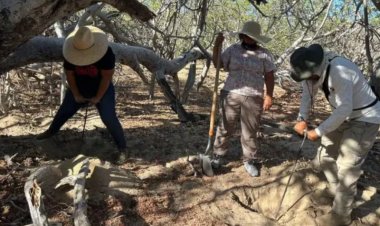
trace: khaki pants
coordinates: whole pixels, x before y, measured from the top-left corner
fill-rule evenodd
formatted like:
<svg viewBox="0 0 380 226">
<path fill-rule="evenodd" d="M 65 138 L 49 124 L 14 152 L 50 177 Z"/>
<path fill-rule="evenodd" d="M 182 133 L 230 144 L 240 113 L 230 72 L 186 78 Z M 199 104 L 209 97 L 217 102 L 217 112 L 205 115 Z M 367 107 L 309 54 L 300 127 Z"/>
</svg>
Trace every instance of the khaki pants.
<svg viewBox="0 0 380 226">
<path fill-rule="evenodd" d="M 343 216 L 350 216 L 352 211 L 352 207 L 357 190 L 357 182 L 361 174 L 361 166 L 365 159 L 375 140 L 380 125 L 365 122 L 355 121 L 351 121 L 349 122 L 345 122 L 336 130 L 323 136 L 321 140 L 321 145 L 318 150 L 317 156 L 315 157 L 314 162 L 319 164 L 320 169 L 322 169 L 330 185 L 332 191 L 336 191 L 332 210 L 336 213 Z"/>
<path fill-rule="evenodd" d="M 261 96 L 250 97 L 232 93 L 231 92 L 221 91 L 220 100 L 220 119 L 216 134 L 214 145 L 214 154 L 225 155 L 228 149 L 228 144 L 229 140 L 235 132 L 237 123 L 240 119 L 241 131 L 241 139 L 240 139 L 243 151 L 243 161 L 248 161 L 253 160 L 259 146 L 257 138 L 257 134 L 260 124 L 260 118 L 262 113 L 263 99 Z"/>
</svg>

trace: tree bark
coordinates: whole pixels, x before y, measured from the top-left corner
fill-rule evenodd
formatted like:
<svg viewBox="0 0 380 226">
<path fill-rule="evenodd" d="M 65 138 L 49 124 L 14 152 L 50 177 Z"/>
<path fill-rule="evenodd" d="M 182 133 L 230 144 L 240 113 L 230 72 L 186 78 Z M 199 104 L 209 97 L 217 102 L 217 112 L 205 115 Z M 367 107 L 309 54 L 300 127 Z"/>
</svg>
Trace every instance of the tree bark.
<svg viewBox="0 0 380 226">
<path fill-rule="evenodd" d="M 174 75 L 188 64 L 188 63 L 205 57 L 203 53 L 199 49 L 195 48 L 172 60 L 168 60 L 161 57 L 151 50 L 145 48 L 129 46 L 116 43 L 109 43 L 116 56 L 117 61 L 132 68 L 144 80 L 144 76 L 141 69 L 140 64 L 149 70 L 155 77 L 168 100 L 172 108 L 177 114 L 180 120 L 184 122 L 192 120 L 191 115 L 187 114 L 178 97 L 173 92 L 165 79 L 165 75 Z M 28 64 L 40 62 L 54 62 L 63 61 L 62 47 L 64 40 L 63 38 L 54 38 L 41 36 L 37 36 L 19 47 L 0 65 L 0 74 L 15 68 L 17 68 Z"/>
<path fill-rule="evenodd" d="M 378 10 L 380 10 L 380 0 L 372 0 L 373 3 Z"/>
<path fill-rule="evenodd" d="M 11 1 L 5 0 L 0 0 L 0 65 L 4 61 L 7 56 L 11 53 L 19 46 L 29 40 L 33 37 L 42 33 L 47 28 L 57 21 L 91 5 L 100 1 L 88 0 L 74 0 L 62 1 L 56 0 L 52 1 L 46 0 L 15 0 Z M 147 7 L 136 0 L 103 0 L 102 2 L 110 4 L 122 12 L 127 12 L 130 16 L 146 22 L 156 16 Z"/>
<path fill-rule="evenodd" d="M 74 201 L 74 225 L 77 226 L 89 226 L 90 224 L 89 220 L 87 216 L 87 209 L 86 194 L 85 187 L 86 177 L 89 172 L 90 172 L 89 165 L 89 160 L 87 157 L 83 162 L 82 166 L 77 176 L 74 187 L 75 196 Z"/>
<path fill-rule="evenodd" d="M 39 185 L 43 181 L 47 182 L 54 184 L 58 179 L 62 176 L 60 171 L 56 167 L 52 166 L 46 166 L 41 168 L 40 168 L 29 176 L 25 184 L 24 189 L 25 196 L 27 200 L 31 216 L 33 223 L 33 225 L 38 226 L 48 226 L 48 217 L 47 217 L 43 201 L 42 190 Z"/>
<path fill-rule="evenodd" d="M 147 68 L 150 72 L 154 73 L 158 71 L 162 71 L 162 76 L 166 75 L 175 74 L 190 62 L 199 59 L 203 59 L 204 55 L 199 49 L 195 48 L 172 60 L 168 60 L 161 57 L 151 50 L 145 48 L 129 46 L 116 43 L 109 43 L 116 56 L 116 60 L 122 64 L 129 66 L 134 70 L 140 64 Z M 40 36 L 32 38 L 32 39 L 21 46 L 1 64 L 0 65 L 0 74 L 13 69 L 33 63 L 46 62 L 58 62 L 63 61 L 62 48 L 64 39 L 60 38 L 55 38 Z"/>
</svg>

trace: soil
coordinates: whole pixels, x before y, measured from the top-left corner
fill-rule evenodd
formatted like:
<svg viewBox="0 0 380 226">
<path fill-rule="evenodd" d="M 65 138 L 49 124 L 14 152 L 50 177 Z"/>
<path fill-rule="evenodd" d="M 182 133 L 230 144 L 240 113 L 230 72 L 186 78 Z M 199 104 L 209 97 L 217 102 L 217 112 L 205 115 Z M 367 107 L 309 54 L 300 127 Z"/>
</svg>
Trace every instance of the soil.
<svg viewBox="0 0 380 226">
<path fill-rule="evenodd" d="M 52 174 L 41 182 L 43 200 L 49 221 L 73 226 L 73 186 L 64 186 L 56 189 L 52 186 L 65 176 L 76 175 L 86 157 L 90 160 L 90 172 L 86 179 L 88 217 L 92 225 L 255 225 L 259 226 L 292 225 L 316 225 L 315 218 L 331 210 L 332 200 L 321 191 L 327 186 L 323 174 L 313 171 L 310 162 L 314 156 L 319 143 L 306 140 L 301 148 L 302 138 L 287 130 L 294 125 L 298 109 L 301 92 L 299 85 L 288 82 L 281 88 L 276 85 L 274 105 L 271 110 L 264 113 L 260 133 L 261 149 L 259 153 L 260 176 L 253 178 L 246 173 L 241 160 L 241 149 L 238 133 L 232 138 L 226 165 L 216 172 L 215 177 L 208 177 L 201 174 L 197 158 L 199 154 L 204 152 L 208 143 L 209 115 L 213 87 L 214 71 L 210 72 L 199 91 L 192 89 L 185 109 L 195 115 L 196 122 L 181 123 L 169 106 L 162 93 L 156 87 L 154 99 L 150 100 L 147 88 L 136 74 L 125 67 L 114 76 L 117 98 L 117 112 L 127 138 L 130 157 L 124 165 L 117 166 L 110 163 L 112 153 L 116 149 L 94 106 L 89 107 L 87 121 L 84 129 L 85 108 L 81 110 L 68 121 L 56 136 L 42 141 L 36 141 L 35 136 L 47 129 L 59 105 L 57 92 L 48 95 L 45 82 L 29 81 L 27 90 L 24 83 L 15 77 L 14 81 L 19 90 L 16 96 L 16 105 L 0 116 L 0 189 L 1 206 L 0 225 L 23 225 L 32 223 L 24 193 L 24 184 L 36 169 L 46 166 L 58 168 L 58 174 Z M 363 174 L 359 181 L 356 207 L 353 212 L 353 225 L 380 225 L 380 143 L 376 143 L 363 165 Z M 314 107 L 313 122 L 315 126 L 330 114 L 329 106 L 320 95 Z M 186 78 L 187 68 L 178 75 L 183 88 Z M 279 206 L 288 182 L 285 198 L 279 211 Z M 226 75 L 221 72 L 221 82 Z"/>
</svg>

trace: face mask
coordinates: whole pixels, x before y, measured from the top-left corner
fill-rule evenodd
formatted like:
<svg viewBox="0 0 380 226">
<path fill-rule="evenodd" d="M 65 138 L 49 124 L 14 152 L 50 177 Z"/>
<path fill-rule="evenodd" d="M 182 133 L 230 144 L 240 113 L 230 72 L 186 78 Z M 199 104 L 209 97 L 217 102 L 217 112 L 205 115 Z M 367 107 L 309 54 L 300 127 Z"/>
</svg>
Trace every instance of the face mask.
<svg viewBox="0 0 380 226">
<path fill-rule="evenodd" d="M 258 43 L 248 44 L 244 42 L 241 43 L 243 44 L 241 44 L 244 49 L 249 50 L 253 50 L 253 51 L 258 49 L 259 46 L 256 44 Z"/>
</svg>

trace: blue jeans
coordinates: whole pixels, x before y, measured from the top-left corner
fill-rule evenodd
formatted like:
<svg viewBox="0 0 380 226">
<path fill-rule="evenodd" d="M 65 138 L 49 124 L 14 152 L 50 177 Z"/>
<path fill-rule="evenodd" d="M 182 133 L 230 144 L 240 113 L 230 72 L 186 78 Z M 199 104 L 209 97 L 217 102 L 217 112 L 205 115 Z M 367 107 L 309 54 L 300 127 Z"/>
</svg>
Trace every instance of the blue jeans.
<svg viewBox="0 0 380 226">
<path fill-rule="evenodd" d="M 126 149 L 126 141 L 124 135 L 123 129 L 116 115 L 115 106 L 115 92 L 113 84 L 110 84 L 106 92 L 100 101 L 96 105 L 97 108 L 102 121 L 106 126 L 108 130 L 113 138 L 119 150 L 120 149 Z M 77 103 L 75 100 L 71 90 L 68 89 L 64 98 L 63 102 L 53 120 L 53 121 L 48 130 L 49 131 L 54 134 L 57 133 L 67 120 L 73 116 L 81 107 L 85 107 L 87 105 L 84 103 Z"/>
</svg>

